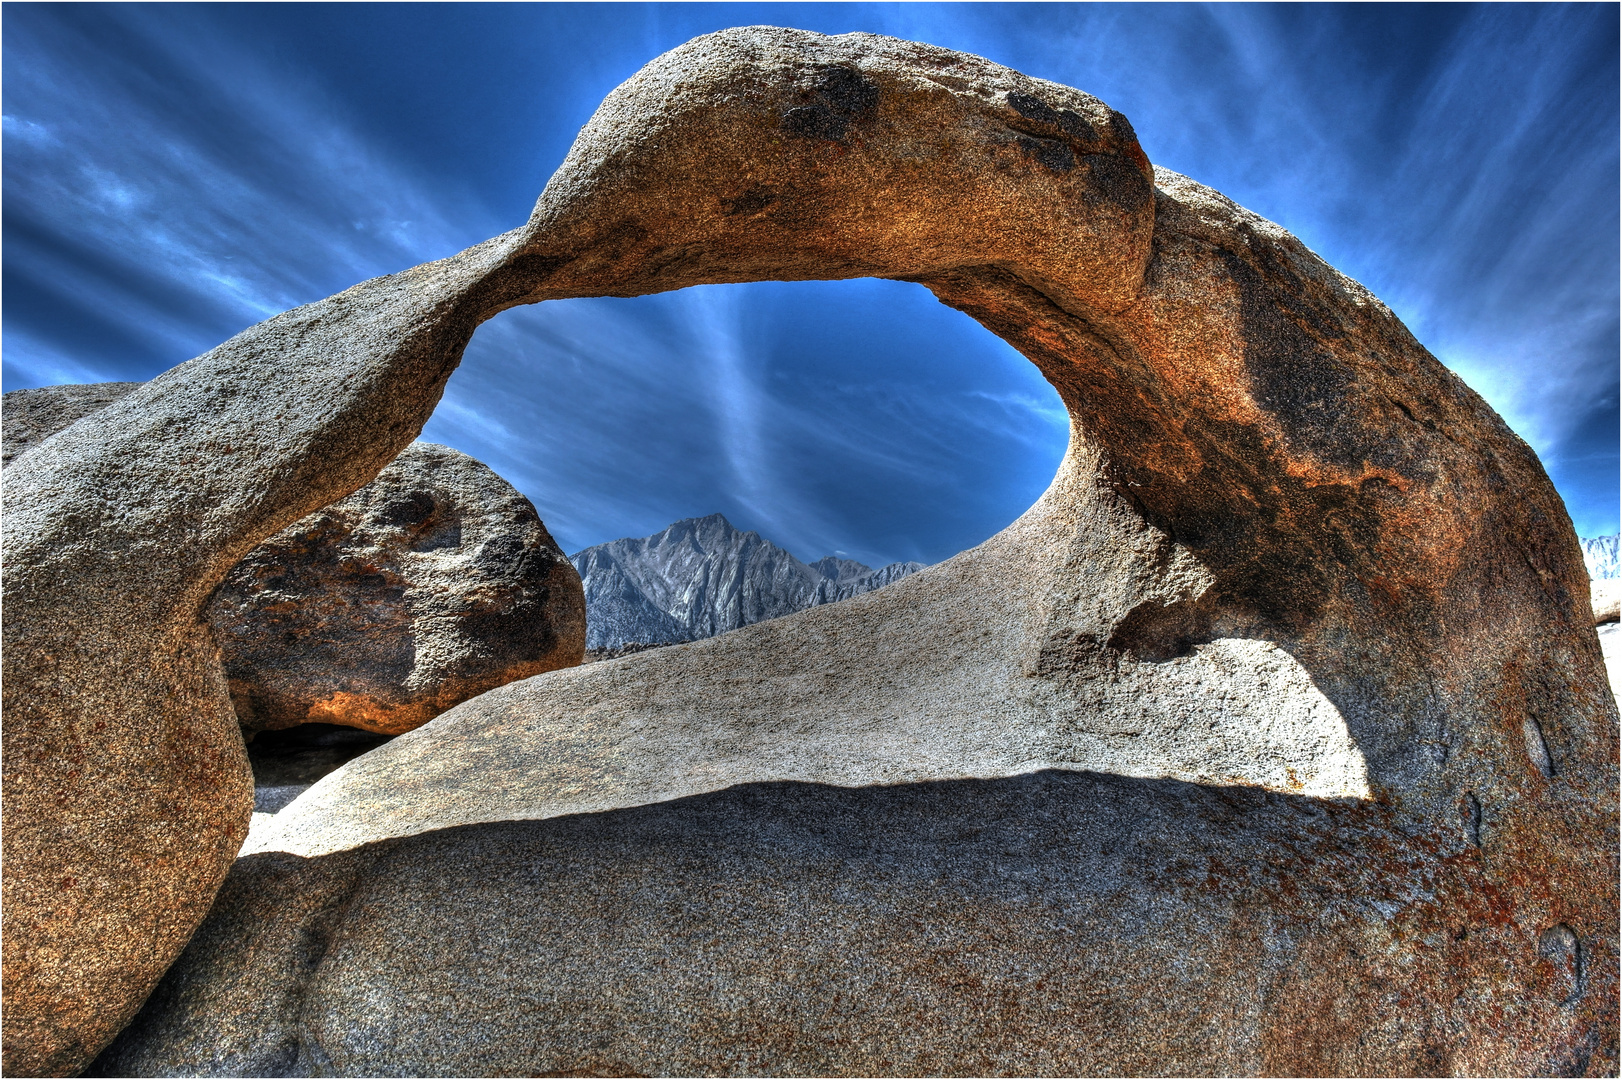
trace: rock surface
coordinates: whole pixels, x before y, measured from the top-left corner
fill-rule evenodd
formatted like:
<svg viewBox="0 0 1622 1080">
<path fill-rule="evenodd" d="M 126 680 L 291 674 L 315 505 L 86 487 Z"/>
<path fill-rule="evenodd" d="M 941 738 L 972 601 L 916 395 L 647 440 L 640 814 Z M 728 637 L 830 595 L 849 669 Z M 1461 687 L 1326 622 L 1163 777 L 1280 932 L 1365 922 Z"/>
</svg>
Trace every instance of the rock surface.
<svg viewBox="0 0 1622 1080">
<path fill-rule="evenodd" d="M 915 562 L 895 563 L 876 570 L 858 562 L 828 556 L 808 565 L 753 532 L 739 532 L 720 514 L 678 521 L 661 532 L 645 538 L 623 539 L 588 548 L 570 557 L 585 584 L 589 649 L 619 649 L 628 644 L 656 644 L 698 640 L 821 604 L 836 602 L 885 586 L 923 567 Z"/>
<path fill-rule="evenodd" d="M 56 386 L 9 391 L 0 396 L 0 416 L 3 420 L 3 434 L 0 439 L 0 467 L 8 466 L 17 458 L 38 446 L 45 439 L 79 420 L 112 404 L 143 384 L 136 382 L 105 382 L 92 384 Z"/>
<path fill-rule="evenodd" d="M 521 231 L 269 321 L 63 432 L 6 473 L 6 796 L 59 814 L 6 816 L 7 1053 L 64 1069 L 125 1015 L 190 927 L 249 820 L 248 789 L 217 663 L 194 649 L 203 599 L 252 544 L 368 480 L 416 433 L 476 321 L 509 304 L 573 295 L 633 295 L 709 282 L 874 275 L 921 282 L 1013 343 L 1052 380 L 1075 420 L 1070 451 L 1046 496 L 987 544 L 880 590 L 698 642 L 550 673 L 483 694 L 328 775 L 272 820 L 266 850 L 240 860 L 218 907 L 101 1071 L 371 1072 L 513 1071 L 1601 1073 L 1617 1069 L 1617 726 L 1575 531 L 1534 454 L 1378 302 L 1282 230 L 1182 176 L 1150 169 L 1126 121 L 1095 98 L 958 53 L 884 38 L 752 28 L 705 36 L 654 61 L 603 102 Z M 145 815 L 117 822 L 127 867 L 114 874 L 105 796 L 132 773 L 154 777 Z M 78 741 L 86 760 L 68 762 L 60 733 L 103 716 L 131 735 Z M 50 887 L 68 865 L 99 886 L 97 907 Z M 197 767 L 129 752 L 170 732 Z"/>
<path fill-rule="evenodd" d="M 449 448 L 415 442 L 366 487 L 291 526 L 249 554 L 221 587 L 207 612 L 222 648 L 235 715 L 247 732 L 326 720 L 390 734 L 419 725 L 451 705 L 501 683 L 581 661 L 585 607 L 578 578 L 527 500 L 482 464 Z M 5 465 L 23 460 L 49 437 L 127 397 L 143 383 L 103 383 L 10 391 L 3 398 Z M 298 784 L 254 788 L 254 807 L 282 806 L 319 776 Z M 82 746 L 58 749 L 74 765 L 87 758 Z M 102 881 L 118 877 L 115 853 Z M 100 972 L 87 978 L 106 986 Z"/>
<path fill-rule="evenodd" d="M 372 480 L 421 431 L 477 322 L 524 296 L 539 266 L 514 260 L 523 241 L 509 234 L 448 260 L 366 283 L 264 322 L 47 438 L 4 469 L 3 727 L 3 911 L 4 1072 L 11 1075 L 70 1075 L 82 1069 L 134 1014 L 201 921 L 243 842 L 252 819 L 253 780 L 205 605 L 230 569 L 266 538 Z"/>
<path fill-rule="evenodd" d="M 1490 1075 L 1525 1061 L 1533 1074 L 1577 1075 L 1594 1062 L 1578 1011 L 1559 1004 L 1580 991 L 1569 956 L 1527 950 L 1523 932 L 1492 917 L 1493 884 L 1482 861 L 1438 878 L 1387 873 L 1358 849 L 1379 844 L 1393 864 L 1437 865 L 1429 839 L 1393 832 L 1380 809 L 1262 791 L 1045 771 L 1016 778 L 847 789 L 811 784 L 763 784 L 610 814 L 459 827 L 311 860 L 280 853 L 248 856 L 233 870 L 216 910 L 140 1019 L 94 1066 L 90 1075 L 366 1076 L 635 1075 L 1360 1075 L 1423 1059 L 1432 1075 Z M 1526 1051 L 1506 1058 L 1487 1039 L 1458 1039 L 1435 1014 L 1398 1004 L 1447 996 L 1493 1003 L 1500 1031 L 1526 1039 Z M 1314 931 L 1293 942 L 1277 911 L 1313 909 Z M 1201 904 L 1167 906 L 1196 879 L 1208 882 Z M 1199 967 L 1215 963 L 1226 978 L 1200 978 Z"/>
<path fill-rule="evenodd" d="M 283 530 L 250 553 L 222 583 L 207 612 L 221 648 L 236 716 L 247 733 L 308 723 L 335 723 L 391 735 L 416 727 L 454 704 L 509 681 L 582 662 L 585 615 L 580 581 L 526 498 L 481 462 L 447 447 L 418 441 L 407 448 L 367 486 Z M 4 396 L 4 433 L 7 463 L 54 433 L 128 395 L 141 383 L 102 383 L 13 391 Z"/>
<path fill-rule="evenodd" d="M 246 732 L 310 723 L 339 724 L 396 735 L 489 688 L 582 661 L 587 617 L 579 578 L 525 497 L 485 465 L 448 447 L 418 441 L 409 446 L 368 485 L 267 539 L 231 571 L 207 610 L 219 639 L 236 714 Z"/>
</svg>

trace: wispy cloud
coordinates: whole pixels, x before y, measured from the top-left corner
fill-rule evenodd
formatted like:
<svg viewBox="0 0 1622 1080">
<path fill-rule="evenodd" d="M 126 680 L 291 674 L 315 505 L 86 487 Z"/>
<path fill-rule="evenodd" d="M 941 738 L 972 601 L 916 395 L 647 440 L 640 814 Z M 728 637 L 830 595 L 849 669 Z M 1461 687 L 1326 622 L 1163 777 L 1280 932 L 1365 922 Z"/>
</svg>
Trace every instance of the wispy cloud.
<svg viewBox="0 0 1622 1080">
<path fill-rule="evenodd" d="M 12 6 L 5 15 L 6 386 L 151 376 L 271 313 L 472 244 L 515 224 L 602 93 L 659 51 L 720 26 L 769 21 L 833 33 L 862 28 L 959 48 L 1094 92 L 1130 115 L 1150 155 L 1274 219 L 1377 292 L 1539 450 L 1585 534 L 1617 528 L 1616 9 L 1607 6 L 855 5 L 754 6 Z M 651 532 L 680 517 L 719 511 L 810 559 L 838 549 L 867 562 L 943 558 L 1006 525 L 1044 488 L 1065 446 L 1068 419 L 1049 385 L 1009 347 L 913 285 L 868 281 L 715 287 L 637 300 L 575 300 L 507 312 L 480 329 L 425 434 L 484 459 L 532 498 L 566 547 Z"/>
<path fill-rule="evenodd" d="M 8 290 L 19 286 L 53 317 L 25 319 L 29 332 L 7 340 L 7 381 L 33 383 L 67 371 L 62 355 L 78 354 L 78 369 L 120 375 L 127 355 L 95 356 L 74 328 L 88 322 L 114 323 L 150 357 L 148 375 L 197 353 L 246 325 L 367 278 L 453 252 L 489 234 L 476 213 L 451 224 L 443 193 L 431 195 L 333 118 L 336 108 L 317 93 L 266 71 L 253 50 L 191 25 L 179 33 L 174 10 L 111 8 L 101 35 L 77 25 L 8 18 L 5 139 Z"/>
<path fill-rule="evenodd" d="M 775 473 L 764 431 L 766 407 L 753 370 L 751 345 L 746 339 L 740 304 L 744 296 L 740 290 L 723 286 L 706 286 L 682 290 L 677 299 L 684 309 L 686 325 L 692 336 L 691 347 L 708 362 L 710 395 L 719 441 L 731 474 L 733 497 L 757 519 L 772 523 L 780 518 L 785 494 Z"/>
<path fill-rule="evenodd" d="M 810 560 L 839 549 L 872 564 L 914 558 L 932 562 L 977 542 L 1021 512 L 1044 487 L 1064 449 L 1068 423 L 1056 395 L 1026 361 L 967 317 L 943 307 L 919 286 L 874 281 L 707 287 L 646 298 L 557 301 L 505 313 L 480 328 L 423 436 L 454 445 L 485 461 L 530 496 L 557 537 L 572 550 L 621 536 L 649 534 L 676 519 L 718 511 Z M 855 344 L 876 338 L 876 351 L 857 351 Z"/>
</svg>

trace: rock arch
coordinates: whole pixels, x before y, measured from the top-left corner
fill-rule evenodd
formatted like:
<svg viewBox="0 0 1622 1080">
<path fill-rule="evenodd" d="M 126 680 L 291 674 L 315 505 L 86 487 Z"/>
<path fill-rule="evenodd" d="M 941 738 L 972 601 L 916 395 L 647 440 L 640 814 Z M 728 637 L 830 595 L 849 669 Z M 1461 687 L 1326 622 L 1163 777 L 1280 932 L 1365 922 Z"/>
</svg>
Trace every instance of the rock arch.
<svg viewBox="0 0 1622 1080">
<path fill-rule="evenodd" d="M 654 61 L 604 101 L 522 227 L 449 259 L 378 279 L 258 325 L 49 440 L 5 476 L 5 1035 L 8 1073 L 76 1071 L 125 1024 L 202 919 L 246 832 L 252 793 L 217 659 L 199 612 L 228 569 L 263 537 L 370 480 L 422 427 L 477 322 L 511 305 L 567 296 L 640 294 L 702 283 L 869 275 L 919 281 L 1014 344 L 1054 382 L 1076 422 L 1071 452 L 1044 501 L 1001 536 L 885 598 L 753 629 L 754 668 L 725 668 L 743 646 L 721 640 L 608 665 L 590 701 L 637 681 L 820 675 L 849 633 L 925 654 L 906 681 L 869 667 L 865 697 L 925 715 L 970 702 L 994 742 L 1000 714 L 979 707 L 1015 684 L 1028 695 L 1003 728 L 1026 740 L 993 761 L 949 760 L 959 775 L 1004 775 L 1020 761 L 1098 768 L 1098 757 L 1064 758 L 1095 718 L 1116 722 L 1137 708 L 1109 686 L 1184 685 L 1171 675 L 1237 641 L 1268 642 L 1302 695 L 1304 679 L 1344 722 L 1374 807 L 1443 864 L 1491 852 L 1490 884 L 1514 942 L 1558 922 L 1583 949 L 1586 996 L 1544 1027 L 1539 1050 L 1615 1038 L 1615 704 L 1607 691 L 1574 531 L 1534 455 L 1376 300 L 1281 230 L 1181 176 L 1152 170 L 1125 119 L 1091 96 L 947 50 L 876 37 L 751 28 L 702 37 Z M 612 779 L 620 762 L 601 726 L 555 724 L 577 673 L 496 690 L 393 745 L 529 726 L 585 791 Z M 285 844 L 315 853 L 373 839 L 312 811 Z M 796 722 L 827 715 L 810 683 L 776 683 Z M 470 820 L 455 806 L 432 820 L 386 826 L 411 833 Z M 691 785 L 601 799 L 600 808 L 688 793 Z M 904 736 L 869 742 L 864 760 L 907 755 Z M 790 746 L 766 766 L 797 780 L 806 760 Z M 1527 723 L 1542 732 L 1550 768 L 1527 761 Z M 501 804 L 479 821 L 561 812 Z M 1542 1022 L 1530 1013 L 1498 1041 L 1520 1039 Z M 1279 787 L 1272 774 L 1209 778 Z M 992 612 L 973 605 L 999 594 L 1020 602 Z M 1481 808 L 1473 832 L 1460 822 L 1464 799 Z M 361 776 L 345 769 L 305 799 Z M 690 746 L 699 767 L 719 748 Z"/>
</svg>

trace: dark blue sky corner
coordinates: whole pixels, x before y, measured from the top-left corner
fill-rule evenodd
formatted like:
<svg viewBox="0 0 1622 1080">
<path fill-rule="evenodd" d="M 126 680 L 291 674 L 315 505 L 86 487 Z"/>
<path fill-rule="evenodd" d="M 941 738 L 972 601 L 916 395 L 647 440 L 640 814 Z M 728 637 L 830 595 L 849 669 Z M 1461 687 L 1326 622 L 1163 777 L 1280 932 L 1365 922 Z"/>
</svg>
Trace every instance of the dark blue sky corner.
<svg viewBox="0 0 1622 1080">
<path fill-rule="evenodd" d="M 1130 116 L 1150 156 L 1278 222 L 1390 304 L 1428 347 L 1486 397 L 1539 453 L 1583 536 L 1618 531 L 1618 8 L 1614 5 L 43 5 L 10 3 L 3 10 L 5 388 L 153 376 L 275 312 L 457 250 L 518 224 L 602 96 L 657 53 L 724 26 L 770 23 L 833 33 L 864 29 L 959 48 L 1096 94 Z M 836 551 L 869 563 L 939 560 L 996 532 L 1039 495 L 1065 446 L 1065 411 L 1033 367 L 984 330 L 913 285 L 857 281 L 712 287 L 635 300 L 578 300 L 506 312 L 480 330 L 425 435 L 479 456 L 530 496 L 569 551 L 717 510 L 809 560 Z"/>
</svg>

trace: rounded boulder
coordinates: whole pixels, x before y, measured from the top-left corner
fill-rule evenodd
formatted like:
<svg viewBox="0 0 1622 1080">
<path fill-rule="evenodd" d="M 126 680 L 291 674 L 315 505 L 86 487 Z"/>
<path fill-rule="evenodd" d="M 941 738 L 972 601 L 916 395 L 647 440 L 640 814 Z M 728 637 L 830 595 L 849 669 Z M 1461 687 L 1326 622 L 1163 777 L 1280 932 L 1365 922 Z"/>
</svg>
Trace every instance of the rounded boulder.
<svg viewBox="0 0 1622 1080">
<path fill-rule="evenodd" d="M 370 484 L 270 537 L 237 565 L 217 592 L 207 612 L 220 642 L 233 704 L 245 731 L 280 729 L 310 722 L 340 724 L 389 735 L 411 730 L 462 701 L 507 682 L 582 662 L 585 637 L 585 607 L 580 578 L 527 499 L 483 463 L 446 446 L 416 441 Z"/>
</svg>

